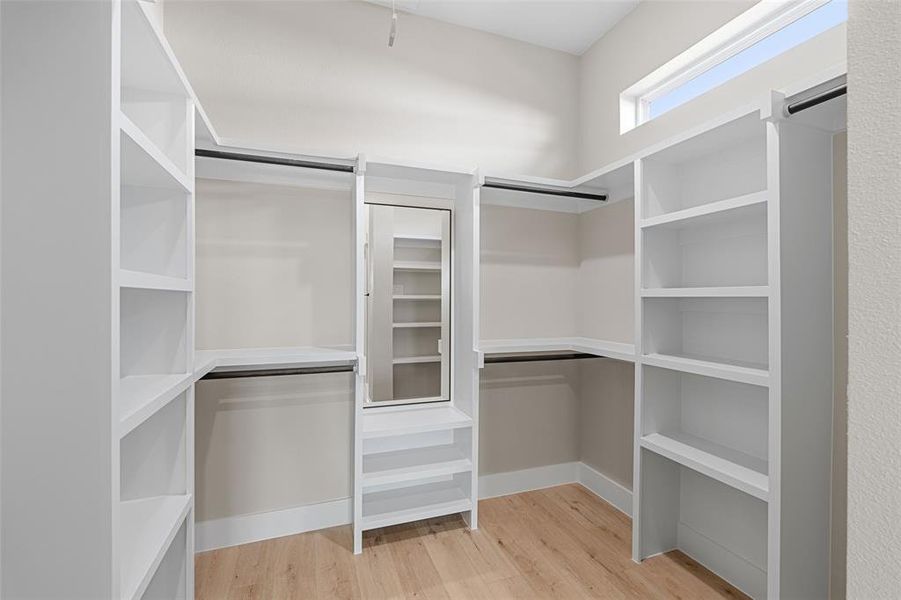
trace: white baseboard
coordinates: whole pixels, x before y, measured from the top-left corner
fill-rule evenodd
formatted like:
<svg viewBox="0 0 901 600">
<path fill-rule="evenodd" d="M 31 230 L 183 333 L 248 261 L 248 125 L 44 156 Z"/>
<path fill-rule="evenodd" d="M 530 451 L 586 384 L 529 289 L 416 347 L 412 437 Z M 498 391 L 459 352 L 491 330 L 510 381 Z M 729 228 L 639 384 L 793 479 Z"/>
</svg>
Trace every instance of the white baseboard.
<svg viewBox="0 0 901 600">
<path fill-rule="evenodd" d="M 195 550 L 200 552 L 348 524 L 352 522 L 352 498 L 344 498 L 337 500 L 276 511 L 197 522 L 195 528 Z M 631 492 L 586 464 L 579 462 L 570 462 L 509 472 L 479 476 L 479 497 L 485 499 L 572 483 L 580 483 L 589 490 L 627 515 L 631 514 Z"/>
<path fill-rule="evenodd" d="M 347 524 L 352 521 L 352 502 L 349 497 L 328 502 L 306 505 L 283 510 L 204 521 L 197 522 L 195 526 L 195 551 L 199 552 L 302 533 Z"/>
<path fill-rule="evenodd" d="M 479 476 L 479 498 L 484 499 L 508 495 L 560 485 L 578 482 L 579 468 L 580 462 L 570 462 L 527 469 Z"/>
<path fill-rule="evenodd" d="M 632 517 L 632 492 L 628 489 L 584 463 L 580 463 L 579 483 L 628 516 Z"/>
</svg>

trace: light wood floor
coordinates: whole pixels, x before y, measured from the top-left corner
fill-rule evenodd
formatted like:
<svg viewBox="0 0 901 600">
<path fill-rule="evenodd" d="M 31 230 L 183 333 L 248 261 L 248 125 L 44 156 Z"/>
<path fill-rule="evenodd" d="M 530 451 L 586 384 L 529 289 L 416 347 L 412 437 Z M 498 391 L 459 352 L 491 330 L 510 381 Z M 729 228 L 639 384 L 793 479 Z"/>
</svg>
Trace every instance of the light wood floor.
<svg viewBox="0 0 901 600">
<path fill-rule="evenodd" d="M 369 532 L 364 537 L 364 553 L 353 556 L 351 528 L 346 526 L 198 554 L 196 561 L 196 600 L 351 598 L 422 598 L 426 599 L 537 598 L 679 598 L 683 599 L 746 598 L 743 594 L 677 551 L 635 564 L 630 559 L 631 520 L 580 486 L 575 484 L 481 501 L 479 531 L 469 532 L 459 516 L 445 517 Z"/>
</svg>

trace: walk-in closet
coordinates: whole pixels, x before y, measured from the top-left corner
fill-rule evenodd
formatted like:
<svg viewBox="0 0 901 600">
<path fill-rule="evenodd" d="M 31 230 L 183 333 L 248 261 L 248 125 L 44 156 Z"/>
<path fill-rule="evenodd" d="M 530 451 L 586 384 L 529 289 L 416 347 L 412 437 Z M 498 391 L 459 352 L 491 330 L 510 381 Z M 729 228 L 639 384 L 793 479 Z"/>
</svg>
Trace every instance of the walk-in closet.
<svg viewBox="0 0 901 600">
<path fill-rule="evenodd" d="M 2 181 L 0 299 L 0 594 L 5 598 L 179 599 L 272 598 L 882 598 L 892 583 L 861 570 L 862 547 L 889 547 L 860 515 L 892 504 L 890 488 L 862 496 L 859 486 L 879 460 L 887 488 L 897 482 L 887 454 L 861 450 L 861 422 L 891 426 L 890 413 L 865 414 L 867 390 L 886 390 L 893 368 L 863 380 L 855 370 L 862 349 L 887 347 L 880 335 L 859 333 L 876 308 L 861 309 L 860 243 L 898 244 L 878 220 L 860 221 L 861 189 L 870 184 L 874 205 L 897 192 L 872 167 L 894 164 L 878 133 L 859 134 L 869 101 L 854 62 L 894 53 L 884 23 L 901 17 L 898 7 L 853 0 L 548 2 L 144 0 L 2 2 Z M 855 18 L 872 30 L 853 37 Z M 896 255 L 884 252 L 886 281 Z M 883 135 L 900 133 L 888 117 Z"/>
</svg>

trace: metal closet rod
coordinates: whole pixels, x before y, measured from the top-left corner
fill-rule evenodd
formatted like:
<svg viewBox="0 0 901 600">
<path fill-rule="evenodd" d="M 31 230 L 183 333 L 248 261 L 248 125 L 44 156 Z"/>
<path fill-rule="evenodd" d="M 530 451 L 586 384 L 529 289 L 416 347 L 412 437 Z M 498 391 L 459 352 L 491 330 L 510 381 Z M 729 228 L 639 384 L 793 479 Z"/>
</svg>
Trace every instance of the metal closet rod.
<svg viewBox="0 0 901 600">
<path fill-rule="evenodd" d="M 354 365 L 340 365 L 309 367 L 293 367 L 239 370 L 233 371 L 223 371 L 219 372 L 213 371 L 203 376 L 202 380 L 243 378 L 258 377 L 267 377 L 329 373 L 354 372 Z"/>
<path fill-rule="evenodd" d="M 582 353 L 566 353 L 564 354 L 542 355 L 524 355 L 502 356 L 485 356 L 484 361 L 485 364 L 511 363 L 530 362 L 546 362 L 555 361 L 574 360 L 598 358 L 606 358 L 592 354 Z"/>
<path fill-rule="evenodd" d="M 583 192 L 532 187 L 492 182 L 484 182 L 482 187 L 512 191 L 531 193 L 539 194 L 599 201 L 603 202 L 607 201 L 607 194 L 595 194 Z"/>
<path fill-rule="evenodd" d="M 341 172 L 354 173 L 355 169 L 353 165 L 349 165 L 334 163 L 319 162 L 249 154 L 201 149 L 195 149 L 195 156 L 210 158 L 286 166 Z"/>
<path fill-rule="evenodd" d="M 790 115 L 792 115 L 846 94 L 847 92 L 847 85 L 845 84 L 818 94 L 807 99 L 796 102 L 788 105 L 785 111 Z"/>
</svg>

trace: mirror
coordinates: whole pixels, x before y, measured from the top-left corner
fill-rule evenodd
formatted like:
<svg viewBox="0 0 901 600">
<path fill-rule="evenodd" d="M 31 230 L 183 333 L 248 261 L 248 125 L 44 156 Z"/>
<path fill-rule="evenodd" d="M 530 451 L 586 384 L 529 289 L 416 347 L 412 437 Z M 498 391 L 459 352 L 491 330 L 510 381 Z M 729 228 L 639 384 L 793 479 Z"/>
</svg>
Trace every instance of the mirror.
<svg viewBox="0 0 901 600">
<path fill-rule="evenodd" d="M 449 400 L 450 350 L 450 210 L 376 204 L 366 204 L 365 209 L 366 312 L 367 403 L 384 405 Z"/>
</svg>

